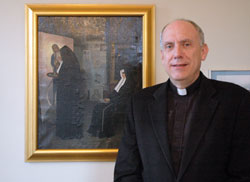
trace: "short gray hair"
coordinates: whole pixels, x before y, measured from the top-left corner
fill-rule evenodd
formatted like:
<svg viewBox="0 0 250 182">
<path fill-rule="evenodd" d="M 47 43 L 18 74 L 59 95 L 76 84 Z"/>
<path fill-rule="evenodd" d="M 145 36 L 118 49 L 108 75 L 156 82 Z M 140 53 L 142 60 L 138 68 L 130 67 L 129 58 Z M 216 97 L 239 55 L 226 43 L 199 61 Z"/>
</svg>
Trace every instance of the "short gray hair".
<svg viewBox="0 0 250 182">
<path fill-rule="evenodd" d="M 161 32 L 160 37 L 160 46 L 162 50 L 163 48 L 163 44 L 162 40 L 163 42 L 162 37 L 164 32 L 168 25 L 172 23 L 173 22 L 178 21 L 182 21 L 187 22 L 191 24 L 192 24 L 199 34 L 200 40 L 200 45 L 202 46 L 205 42 L 205 38 L 204 33 L 200 26 L 199 26 L 193 21 L 186 19 L 176 19 L 172 21 L 164 26 Z"/>
</svg>

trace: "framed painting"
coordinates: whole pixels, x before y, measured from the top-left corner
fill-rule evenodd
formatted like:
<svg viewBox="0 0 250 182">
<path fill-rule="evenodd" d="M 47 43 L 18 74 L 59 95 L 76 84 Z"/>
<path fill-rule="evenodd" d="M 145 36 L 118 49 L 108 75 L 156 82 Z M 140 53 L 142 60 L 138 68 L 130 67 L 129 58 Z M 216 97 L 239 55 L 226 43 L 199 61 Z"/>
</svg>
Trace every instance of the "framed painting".
<svg viewBox="0 0 250 182">
<path fill-rule="evenodd" d="M 229 82 L 236 84 L 242 87 L 243 87 L 249 91 L 250 91 L 250 70 L 211 70 L 210 73 L 210 78 L 212 79 Z"/>
<path fill-rule="evenodd" d="M 155 32 L 155 9 L 153 5 L 93 5 L 71 4 L 25 4 L 26 22 L 26 150 L 26 162 L 53 161 L 114 161 L 116 157 L 126 116 L 126 104 L 132 94 L 145 87 L 153 85 L 155 81 L 155 41 L 154 36 Z"/>
</svg>

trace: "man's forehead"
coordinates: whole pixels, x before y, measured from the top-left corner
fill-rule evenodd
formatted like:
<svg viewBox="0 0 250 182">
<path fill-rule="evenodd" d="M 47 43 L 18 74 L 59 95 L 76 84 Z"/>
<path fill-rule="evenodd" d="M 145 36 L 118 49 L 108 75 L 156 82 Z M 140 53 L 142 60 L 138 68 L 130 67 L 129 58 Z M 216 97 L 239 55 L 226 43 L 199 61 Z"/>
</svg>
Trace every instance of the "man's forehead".
<svg viewBox="0 0 250 182">
<path fill-rule="evenodd" d="M 163 37 L 165 40 L 168 39 L 188 39 L 192 40 L 195 39 L 199 39 L 199 35 L 198 32 L 192 24 L 188 22 L 180 20 L 178 20 L 169 24 L 165 29 L 163 33 Z"/>
</svg>

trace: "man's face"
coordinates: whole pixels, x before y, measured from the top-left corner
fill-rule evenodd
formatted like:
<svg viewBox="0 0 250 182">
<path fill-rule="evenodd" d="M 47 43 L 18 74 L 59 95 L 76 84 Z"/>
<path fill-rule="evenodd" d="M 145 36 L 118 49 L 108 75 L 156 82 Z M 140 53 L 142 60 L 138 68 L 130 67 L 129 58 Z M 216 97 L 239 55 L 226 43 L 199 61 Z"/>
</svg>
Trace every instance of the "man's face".
<svg viewBox="0 0 250 182">
<path fill-rule="evenodd" d="M 201 61 L 205 60 L 206 56 L 208 52 L 208 48 L 206 44 L 200 46 L 200 40 L 199 33 L 191 23 L 183 21 L 175 21 L 167 26 L 162 35 L 162 43 L 163 47 L 161 51 L 161 57 L 163 66 L 164 65 L 165 69 L 169 76 L 171 81 L 178 87 L 186 87 L 193 83 L 198 77 L 200 71 Z"/>
</svg>

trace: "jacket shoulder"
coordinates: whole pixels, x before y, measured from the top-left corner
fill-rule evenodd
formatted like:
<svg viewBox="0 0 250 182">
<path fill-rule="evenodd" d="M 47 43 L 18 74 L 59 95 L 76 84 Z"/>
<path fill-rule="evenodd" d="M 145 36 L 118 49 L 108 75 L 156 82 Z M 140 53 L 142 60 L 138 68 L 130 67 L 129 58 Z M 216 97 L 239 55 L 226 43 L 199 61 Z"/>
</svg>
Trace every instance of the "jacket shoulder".
<svg viewBox="0 0 250 182">
<path fill-rule="evenodd" d="M 155 93 L 165 91 L 166 86 L 167 82 L 163 82 L 165 83 L 162 83 L 152 86 L 145 88 L 141 90 L 135 94 L 133 95 L 132 100 L 140 102 L 145 102 L 152 101 L 154 98 Z"/>
<path fill-rule="evenodd" d="M 227 99 L 229 98 L 235 100 L 240 100 L 244 98 L 249 98 L 250 96 L 250 92 L 244 88 L 236 84 L 228 82 L 215 80 L 211 79 L 208 79 L 208 83 L 209 81 L 212 86 L 214 89 L 215 87 L 216 92 L 220 98 L 224 98 Z"/>
<path fill-rule="evenodd" d="M 242 87 L 236 84 L 229 82 L 221 81 L 210 79 L 209 80 L 216 89 L 219 90 L 226 92 L 236 92 L 249 93 L 249 91 Z"/>
</svg>

